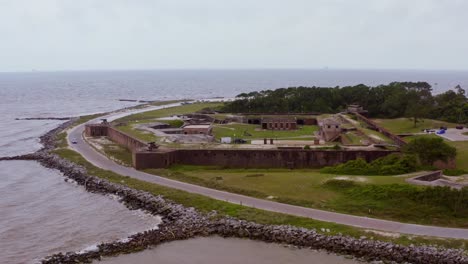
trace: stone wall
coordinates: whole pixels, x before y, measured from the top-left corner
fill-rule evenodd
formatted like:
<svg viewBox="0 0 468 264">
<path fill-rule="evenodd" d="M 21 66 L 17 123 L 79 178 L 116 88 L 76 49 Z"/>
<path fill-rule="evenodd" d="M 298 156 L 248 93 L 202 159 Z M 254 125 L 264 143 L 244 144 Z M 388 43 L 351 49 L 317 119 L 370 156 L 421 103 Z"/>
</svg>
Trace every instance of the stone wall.
<svg viewBox="0 0 468 264">
<path fill-rule="evenodd" d="M 441 178 L 442 176 L 442 171 L 436 171 L 434 172 L 430 172 L 421 176 L 414 178 L 415 180 L 426 181 L 433 181 Z"/>
<path fill-rule="evenodd" d="M 382 127 L 373 121 L 362 115 L 358 113 L 353 113 L 358 119 L 366 123 L 367 125 L 381 133 L 394 141 L 396 145 L 403 146 L 407 144 L 403 139 L 392 133 L 386 129 Z"/>
<path fill-rule="evenodd" d="M 145 148 L 147 145 L 147 143 L 131 136 L 112 127 L 108 125 L 102 124 L 91 124 L 85 126 L 85 132 L 86 136 L 107 136 L 111 140 L 118 144 L 123 146 L 130 150 L 133 153 L 141 148 Z"/>
<path fill-rule="evenodd" d="M 359 158 L 363 158 L 368 162 L 395 152 L 396 151 L 378 150 L 315 150 L 293 149 L 226 149 L 160 149 L 152 151 L 145 151 L 147 143 L 137 139 L 112 127 L 105 125 L 86 125 L 86 134 L 89 136 L 97 135 L 101 136 L 106 135 L 113 141 L 125 147 L 131 151 L 133 156 L 133 165 L 136 169 L 159 168 L 166 168 L 174 164 L 216 166 L 238 168 L 315 168 L 335 165 Z"/>
<path fill-rule="evenodd" d="M 100 124 L 88 124 L 86 125 L 85 126 L 85 135 L 91 137 L 97 137 L 104 136 L 108 136 L 108 130 L 109 126 L 108 125 Z"/>
<path fill-rule="evenodd" d="M 151 152 L 140 152 L 134 153 L 134 165 L 136 169 L 157 168 L 165 168 L 175 164 L 215 166 L 238 168 L 315 168 L 335 165 L 359 158 L 363 158 L 368 162 L 395 152 L 382 150 L 373 151 L 357 150 L 314 150 L 292 149 L 270 150 L 255 150 L 247 149 L 243 150 L 221 149 L 176 149 L 178 150 L 165 151 L 159 150 Z"/>
</svg>

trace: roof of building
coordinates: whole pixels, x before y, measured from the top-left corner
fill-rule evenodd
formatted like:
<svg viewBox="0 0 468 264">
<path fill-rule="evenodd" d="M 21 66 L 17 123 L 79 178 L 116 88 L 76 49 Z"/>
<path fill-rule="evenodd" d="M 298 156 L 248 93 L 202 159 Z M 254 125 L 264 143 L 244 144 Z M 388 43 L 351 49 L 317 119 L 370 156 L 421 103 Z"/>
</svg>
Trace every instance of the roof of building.
<svg viewBox="0 0 468 264">
<path fill-rule="evenodd" d="M 211 125 L 188 125 L 182 128 L 186 129 L 184 128 L 193 129 L 204 129 L 211 128 Z"/>
<path fill-rule="evenodd" d="M 321 124 L 326 125 L 341 125 L 341 123 L 336 120 L 332 118 L 325 118 L 327 119 L 322 119 L 320 122 Z"/>
<path fill-rule="evenodd" d="M 274 122 L 281 122 L 296 123 L 296 119 L 294 118 L 263 118 L 262 121 L 263 123 Z"/>
</svg>

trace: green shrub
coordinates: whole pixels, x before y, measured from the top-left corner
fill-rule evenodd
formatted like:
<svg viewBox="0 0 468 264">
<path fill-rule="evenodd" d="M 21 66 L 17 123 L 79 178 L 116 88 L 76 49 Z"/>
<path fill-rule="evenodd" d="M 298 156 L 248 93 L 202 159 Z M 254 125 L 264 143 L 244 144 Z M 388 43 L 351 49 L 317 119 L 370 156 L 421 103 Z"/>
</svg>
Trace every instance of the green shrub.
<svg viewBox="0 0 468 264">
<path fill-rule="evenodd" d="M 464 174 L 468 174 L 468 171 L 466 171 L 462 169 L 444 169 L 443 172 L 444 175 L 453 176 L 459 176 Z"/>
<path fill-rule="evenodd" d="M 448 187 L 441 187 L 441 186 L 421 188 L 417 186 L 405 184 L 388 184 L 384 185 L 368 184 L 357 184 L 347 181 L 332 180 L 325 183 L 324 186 L 340 192 L 344 194 L 344 199 L 351 201 L 377 201 L 382 204 L 399 204 L 407 206 L 418 206 L 428 208 L 441 208 L 455 217 L 466 217 L 468 214 L 468 186 L 459 190 Z"/>
<path fill-rule="evenodd" d="M 421 137 L 413 140 L 406 145 L 402 150 L 406 153 L 413 154 L 418 156 L 422 164 L 427 165 L 431 165 L 438 160 L 447 161 L 450 159 L 455 158 L 457 153 L 456 148 L 451 146 L 444 142 L 442 138 L 425 137 Z"/>
<path fill-rule="evenodd" d="M 330 167 L 326 167 L 321 170 L 322 173 L 340 174 L 357 175 L 389 175 L 402 174 L 416 171 L 419 167 L 417 158 L 413 155 L 402 155 L 395 153 L 375 160 L 370 163 L 366 162 L 364 159 L 360 158 L 353 160 L 347 162 L 342 164 Z"/>
<path fill-rule="evenodd" d="M 326 187 L 334 189 L 348 189 L 356 186 L 356 183 L 352 181 L 344 180 L 331 179 L 331 180 L 326 181 L 323 185 Z"/>
<path fill-rule="evenodd" d="M 305 145 L 304 148 L 304 150 L 308 150 L 312 148 L 308 145 Z"/>
</svg>

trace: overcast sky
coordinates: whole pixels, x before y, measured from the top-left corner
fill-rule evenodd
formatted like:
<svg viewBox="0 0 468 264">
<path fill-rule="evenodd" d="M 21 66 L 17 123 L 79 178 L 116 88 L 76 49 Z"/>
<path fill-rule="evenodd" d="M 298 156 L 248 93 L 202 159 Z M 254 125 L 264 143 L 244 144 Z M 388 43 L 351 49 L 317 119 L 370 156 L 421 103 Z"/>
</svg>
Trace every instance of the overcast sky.
<svg viewBox="0 0 468 264">
<path fill-rule="evenodd" d="M 225 68 L 324 68 L 403 69 L 451 69 L 468 70 L 468 0 L 281 0 L 169 0 L 165 1 L 149 0 L 0 0 L 0 71 L 59 70 L 120 69 Z"/>
</svg>

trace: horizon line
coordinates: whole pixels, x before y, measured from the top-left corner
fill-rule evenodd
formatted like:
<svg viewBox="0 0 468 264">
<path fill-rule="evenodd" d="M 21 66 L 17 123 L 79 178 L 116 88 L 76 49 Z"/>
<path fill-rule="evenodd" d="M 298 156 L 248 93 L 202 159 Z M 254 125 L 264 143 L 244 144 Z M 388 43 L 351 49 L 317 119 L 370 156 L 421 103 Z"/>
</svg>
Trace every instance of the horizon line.
<svg viewBox="0 0 468 264">
<path fill-rule="evenodd" d="M 52 70 L 38 70 L 34 69 L 30 70 L 8 71 L 0 71 L 0 73 L 50 73 L 73 72 L 102 72 L 143 71 L 256 71 L 254 70 L 261 71 L 289 70 L 293 71 L 295 70 L 310 71 L 417 71 L 436 72 L 434 71 L 443 72 L 468 72 L 468 69 L 434 69 L 412 68 L 360 68 L 320 67 L 322 68 L 314 67 L 307 68 L 305 67 L 287 67 L 283 68 L 277 67 L 259 67 L 231 68 L 227 67 L 225 68 L 149 68 L 121 69 L 117 68 L 111 69 L 74 69 Z"/>
</svg>

